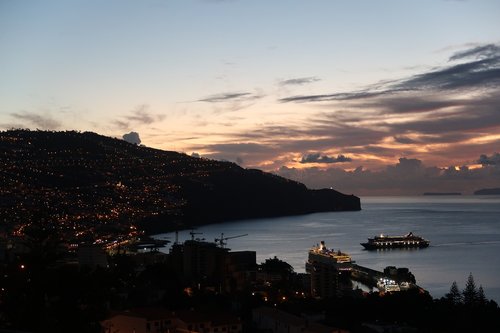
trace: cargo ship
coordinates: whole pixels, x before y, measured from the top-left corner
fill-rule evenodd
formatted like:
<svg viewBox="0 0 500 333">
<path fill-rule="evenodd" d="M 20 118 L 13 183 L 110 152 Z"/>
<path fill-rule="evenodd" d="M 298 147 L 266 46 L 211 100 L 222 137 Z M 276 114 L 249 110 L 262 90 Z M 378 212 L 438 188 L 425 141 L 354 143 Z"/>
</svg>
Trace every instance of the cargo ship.
<svg viewBox="0 0 500 333">
<path fill-rule="evenodd" d="M 369 238 L 367 243 L 360 243 L 365 249 L 370 250 L 382 249 L 399 248 L 424 248 L 429 246 L 430 242 L 427 240 L 410 232 L 403 236 L 390 236 L 381 234 L 380 236 L 376 236 L 373 238 Z"/>
</svg>

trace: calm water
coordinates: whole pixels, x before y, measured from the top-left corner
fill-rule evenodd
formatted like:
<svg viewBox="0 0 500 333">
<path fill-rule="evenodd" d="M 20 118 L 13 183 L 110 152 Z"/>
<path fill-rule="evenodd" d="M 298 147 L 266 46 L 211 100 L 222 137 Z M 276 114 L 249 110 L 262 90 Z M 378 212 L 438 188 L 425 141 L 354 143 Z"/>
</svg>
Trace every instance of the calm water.
<svg viewBox="0 0 500 333">
<path fill-rule="evenodd" d="M 225 237 L 246 234 L 247 236 L 228 240 L 228 247 L 234 251 L 243 250 L 256 250 L 258 263 L 275 256 L 292 265 L 296 272 L 304 272 L 304 266 L 309 248 L 324 239 L 329 248 L 339 249 L 350 254 L 355 261 L 361 265 L 380 270 L 387 266 L 408 267 L 415 276 L 418 284 L 429 291 L 433 297 L 440 297 L 449 291 L 452 281 L 457 281 L 459 288 L 463 288 L 470 272 L 472 272 L 477 286 L 482 285 L 488 298 L 500 303 L 500 196 L 424 196 L 420 197 L 362 197 L 362 211 L 354 212 L 321 213 L 299 216 L 268 219 L 247 220 L 204 226 L 195 231 L 204 233 L 196 236 L 211 242 L 223 232 Z M 425 249 L 405 250 L 365 251 L 360 244 L 368 238 L 381 233 L 392 235 L 404 234 L 411 231 L 431 241 L 431 246 Z M 191 237 L 187 231 L 179 232 L 179 240 L 185 240 Z M 164 234 L 158 236 L 173 239 L 174 235 Z"/>
</svg>

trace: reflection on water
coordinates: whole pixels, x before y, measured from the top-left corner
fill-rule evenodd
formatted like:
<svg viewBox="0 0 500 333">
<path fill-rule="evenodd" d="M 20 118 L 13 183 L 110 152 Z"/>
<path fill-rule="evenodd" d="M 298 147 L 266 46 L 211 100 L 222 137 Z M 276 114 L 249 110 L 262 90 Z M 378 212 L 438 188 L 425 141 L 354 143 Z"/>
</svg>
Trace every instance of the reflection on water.
<svg viewBox="0 0 500 333">
<path fill-rule="evenodd" d="M 268 219 L 238 221 L 201 227 L 196 231 L 204 233 L 200 236 L 211 242 L 223 232 L 226 237 L 243 234 L 248 236 L 228 240 L 228 247 L 234 250 L 256 250 L 258 263 L 275 256 L 290 263 L 297 272 L 305 272 L 304 266 L 309 248 L 323 240 L 327 243 L 328 247 L 349 253 L 358 264 L 380 270 L 387 266 L 408 267 L 417 278 L 417 283 L 430 291 L 434 297 L 440 297 L 448 291 L 453 281 L 457 281 L 460 288 L 464 288 L 469 272 L 473 273 L 477 285 L 482 285 L 487 297 L 500 301 L 500 237 L 500 196 L 475 197 L 461 196 L 439 197 L 421 196 L 423 197 L 382 197 L 362 198 L 362 211 L 326 213 Z M 368 238 L 381 233 L 392 235 L 403 235 L 410 231 L 431 241 L 429 248 L 394 249 L 367 251 L 359 244 Z M 188 231 L 179 232 L 180 241 L 190 238 Z"/>
</svg>

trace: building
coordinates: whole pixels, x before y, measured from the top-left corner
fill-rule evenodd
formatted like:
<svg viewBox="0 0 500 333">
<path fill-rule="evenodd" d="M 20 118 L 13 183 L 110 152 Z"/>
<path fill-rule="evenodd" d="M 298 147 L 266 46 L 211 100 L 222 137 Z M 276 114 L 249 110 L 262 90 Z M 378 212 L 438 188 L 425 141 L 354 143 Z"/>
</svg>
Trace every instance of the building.
<svg viewBox="0 0 500 333">
<path fill-rule="evenodd" d="M 172 312 L 161 308 L 141 308 L 128 311 L 126 311 L 114 314 L 107 319 L 101 322 L 102 332 L 105 333 L 171 333 L 175 332 L 174 327 L 174 316 Z"/>
<path fill-rule="evenodd" d="M 240 291 L 250 287 L 255 280 L 256 272 L 256 251 L 250 251 L 229 252 L 229 249 L 221 247 L 216 244 L 199 240 L 188 240 L 182 244 L 176 243 L 171 247 L 168 261 L 175 271 L 179 273 L 179 277 L 187 283 L 198 288 L 209 288 L 219 292 L 227 292 Z"/>
<path fill-rule="evenodd" d="M 297 316 L 274 308 L 266 307 L 261 307 L 253 310 L 252 315 L 253 323 L 257 329 L 264 330 L 275 333 L 349 333 L 349 331 L 324 325 L 314 322 L 312 322 L 306 318 Z"/>
<path fill-rule="evenodd" d="M 183 274 L 185 279 L 201 286 L 212 286 L 219 290 L 222 286 L 224 267 L 226 254 L 228 250 L 217 246 L 217 244 L 203 241 L 189 240 L 183 244 Z"/>
<path fill-rule="evenodd" d="M 238 251 L 236 252 L 228 252 L 226 256 L 225 265 L 224 270 L 225 268 L 224 288 L 225 292 L 241 291 L 250 287 L 255 283 L 257 271 L 256 258 L 256 251 Z"/>
<path fill-rule="evenodd" d="M 242 333 L 242 324 L 240 319 L 231 314 L 219 312 L 215 312 L 209 314 L 196 311 L 182 311 L 177 313 L 160 308 L 140 308 L 129 311 L 126 311 L 114 314 L 107 319 L 101 322 L 102 332 L 105 333 Z"/>
<path fill-rule="evenodd" d="M 80 244 L 78 247 L 77 254 L 78 258 L 78 262 L 80 266 L 87 266 L 92 268 L 101 267 L 108 267 L 108 260 L 106 251 L 102 247 L 98 245 L 88 244 Z"/>
<path fill-rule="evenodd" d="M 242 324 L 239 318 L 231 314 L 221 312 L 207 313 L 203 313 L 195 311 L 183 311 L 176 314 L 176 319 L 175 323 L 176 327 L 176 332 L 181 333 L 242 333 Z"/>
</svg>

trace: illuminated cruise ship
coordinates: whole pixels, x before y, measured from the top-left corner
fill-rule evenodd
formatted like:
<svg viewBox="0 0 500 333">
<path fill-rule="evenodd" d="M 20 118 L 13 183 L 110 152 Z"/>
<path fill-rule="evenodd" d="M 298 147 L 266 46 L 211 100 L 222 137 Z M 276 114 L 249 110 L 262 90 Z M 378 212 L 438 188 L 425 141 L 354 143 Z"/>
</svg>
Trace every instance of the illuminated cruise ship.
<svg viewBox="0 0 500 333">
<path fill-rule="evenodd" d="M 340 251 L 341 250 L 336 251 L 327 248 L 324 241 L 321 241 L 320 244 L 313 247 L 309 250 L 308 258 L 308 262 L 306 264 L 306 271 L 309 266 L 315 262 L 334 266 L 337 269 L 342 271 L 346 270 L 350 271 L 352 269 L 352 265 L 353 261 L 349 255 Z"/>
<path fill-rule="evenodd" d="M 376 236 L 373 238 L 369 238 L 367 243 L 360 243 L 365 249 L 370 250 L 380 249 L 397 248 L 421 248 L 428 247 L 430 243 L 429 241 L 419 236 L 415 235 L 411 232 L 403 236 L 390 236 L 381 234 L 380 236 Z"/>
<path fill-rule="evenodd" d="M 353 262 L 348 254 L 344 253 L 339 250 L 335 251 L 326 247 L 323 240 L 320 244 L 313 247 L 309 250 L 308 259 L 305 266 L 306 270 L 311 276 L 311 295 L 314 297 L 325 298 L 339 295 L 343 290 L 352 290 L 352 283 L 350 279 L 351 275 Z"/>
</svg>

